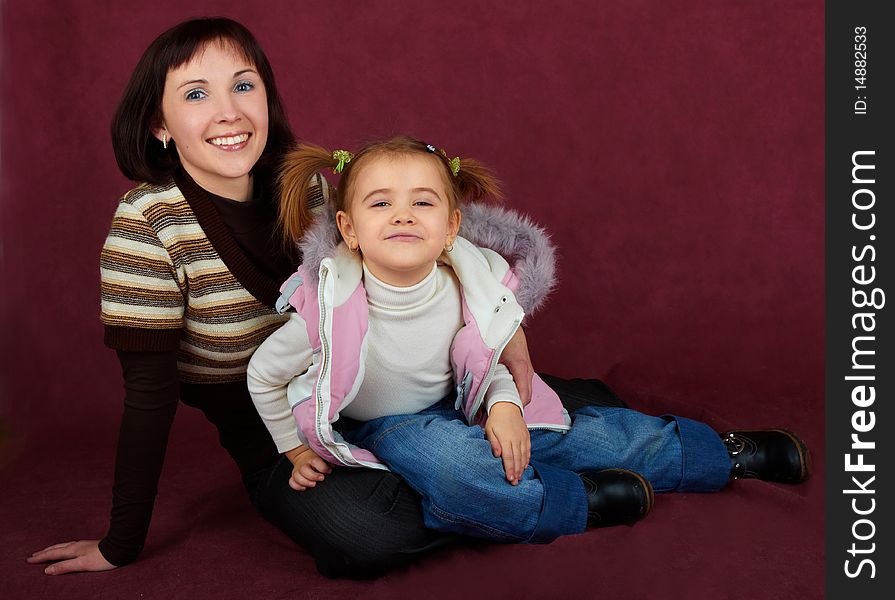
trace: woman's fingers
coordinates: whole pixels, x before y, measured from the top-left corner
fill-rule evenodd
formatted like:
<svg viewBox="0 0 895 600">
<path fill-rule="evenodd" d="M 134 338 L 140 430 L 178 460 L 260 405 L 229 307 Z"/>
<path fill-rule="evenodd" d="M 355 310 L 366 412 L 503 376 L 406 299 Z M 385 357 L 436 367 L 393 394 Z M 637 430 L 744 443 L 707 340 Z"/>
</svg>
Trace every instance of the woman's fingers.
<svg viewBox="0 0 895 600">
<path fill-rule="evenodd" d="M 80 546 L 84 542 L 63 542 L 60 544 L 54 544 L 36 552 L 28 558 L 28 562 L 35 563 L 48 562 L 52 560 L 65 560 L 71 558 L 76 558 L 83 551 Z"/>
<path fill-rule="evenodd" d="M 71 550 L 77 542 L 72 541 L 68 542 L 56 544 L 35 552 L 27 559 L 28 562 L 35 563 L 73 558 L 78 555 Z"/>
<path fill-rule="evenodd" d="M 82 559 L 78 557 L 58 562 L 49 566 L 44 569 L 44 573 L 50 575 L 60 575 L 73 572 L 79 572 L 88 570 L 82 566 Z"/>
<path fill-rule="evenodd" d="M 44 572 L 49 575 L 57 575 L 75 572 L 94 571 L 102 571 L 114 569 L 114 565 L 105 560 L 98 548 L 98 540 L 84 540 L 80 541 L 55 544 L 33 554 L 27 561 L 31 563 L 37 563 L 53 561 L 59 561 L 45 568 Z"/>
</svg>

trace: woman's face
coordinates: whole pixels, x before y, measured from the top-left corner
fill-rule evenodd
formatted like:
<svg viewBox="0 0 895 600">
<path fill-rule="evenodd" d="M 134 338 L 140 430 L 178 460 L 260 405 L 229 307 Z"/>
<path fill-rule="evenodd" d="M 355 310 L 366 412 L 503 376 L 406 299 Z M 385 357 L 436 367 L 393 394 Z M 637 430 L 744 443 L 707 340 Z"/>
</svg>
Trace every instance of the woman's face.
<svg viewBox="0 0 895 600">
<path fill-rule="evenodd" d="M 187 63 L 167 73 L 162 101 L 162 125 L 154 134 L 161 140 L 166 133 L 168 140 L 175 141 L 181 164 L 197 183 L 212 193 L 236 200 L 247 200 L 251 194 L 250 172 L 263 152 L 268 136 L 267 96 L 263 82 L 255 67 L 227 44 L 211 43 L 201 50 Z"/>
</svg>

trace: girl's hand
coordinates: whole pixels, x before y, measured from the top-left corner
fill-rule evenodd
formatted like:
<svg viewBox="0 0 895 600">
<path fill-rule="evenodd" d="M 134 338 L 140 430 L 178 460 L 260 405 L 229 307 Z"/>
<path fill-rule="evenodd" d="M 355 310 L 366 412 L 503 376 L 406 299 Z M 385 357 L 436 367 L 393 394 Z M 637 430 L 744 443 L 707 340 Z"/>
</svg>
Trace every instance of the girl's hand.
<svg viewBox="0 0 895 600">
<path fill-rule="evenodd" d="M 493 455 L 502 458 L 507 481 L 513 485 L 517 485 L 524 471 L 528 466 L 530 458 L 530 435 L 519 408 L 515 404 L 508 402 L 497 402 L 491 409 L 485 425 L 485 436 L 491 444 Z"/>
<path fill-rule="evenodd" d="M 502 352 L 500 357 L 499 362 L 505 365 L 512 375 L 522 402 L 523 406 L 527 406 L 531 399 L 532 380 L 534 375 L 534 371 L 529 354 L 526 339 L 522 327 L 519 327 Z"/>
<path fill-rule="evenodd" d="M 54 561 L 58 561 L 44 569 L 44 573 L 50 575 L 58 575 L 76 572 L 94 572 L 111 570 L 117 568 L 103 558 L 98 548 L 98 540 L 82 540 L 53 545 L 34 553 L 26 561 L 33 564 Z"/>
<path fill-rule="evenodd" d="M 301 446 L 286 453 L 287 458 L 293 463 L 293 469 L 289 484 L 291 488 L 297 491 L 302 491 L 316 486 L 317 482 L 323 481 L 325 475 L 331 473 L 332 467 L 323 459 L 307 446 Z"/>
</svg>

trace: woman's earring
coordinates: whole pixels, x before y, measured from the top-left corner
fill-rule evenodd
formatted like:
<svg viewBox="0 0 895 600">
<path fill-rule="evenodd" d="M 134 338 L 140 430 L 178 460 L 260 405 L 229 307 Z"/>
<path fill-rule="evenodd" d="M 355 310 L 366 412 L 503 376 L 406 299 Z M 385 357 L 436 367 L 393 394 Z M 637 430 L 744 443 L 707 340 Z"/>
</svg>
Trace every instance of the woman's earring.
<svg viewBox="0 0 895 600">
<path fill-rule="evenodd" d="M 162 137 L 163 149 L 167 150 L 168 144 L 168 140 L 167 133 L 165 132 Z"/>
</svg>

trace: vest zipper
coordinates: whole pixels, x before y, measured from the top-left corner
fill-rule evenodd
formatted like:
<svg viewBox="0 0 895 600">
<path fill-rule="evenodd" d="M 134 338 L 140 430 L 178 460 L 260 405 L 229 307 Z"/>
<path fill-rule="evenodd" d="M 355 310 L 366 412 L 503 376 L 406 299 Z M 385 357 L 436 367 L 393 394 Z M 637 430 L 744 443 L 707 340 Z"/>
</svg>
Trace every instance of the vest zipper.
<svg viewBox="0 0 895 600">
<path fill-rule="evenodd" d="M 500 355 L 505 347 L 517 330 L 522 320 L 514 320 L 513 324 L 508 334 L 499 346 L 495 350 L 490 361 L 488 370 L 481 384 L 472 408 L 467 418 L 471 420 L 481 406 L 485 394 L 490 383 L 493 378 L 493 373 L 499 360 Z"/>
<path fill-rule="evenodd" d="M 323 292 L 325 281 L 329 270 L 323 266 L 320 273 L 320 280 L 318 286 L 319 328 L 318 333 L 321 341 L 322 351 L 322 358 L 321 369 L 315 388 L 315 398 L 317 409 L 315 417 L 315 430 L 319 441 L 339 460 L 345 464 L 357 463 L 355 460 L 346 460 L 338 445 L 324 441 L 321 423 L 320 412 L 322 401 L 321 383 L 327 375 L 329 364 L 329 353 L 328 342 L 325 333 L 325 318 L 326 313 Z M 328 421 L 328 411 L 325 417 Z"/>
</svg>

